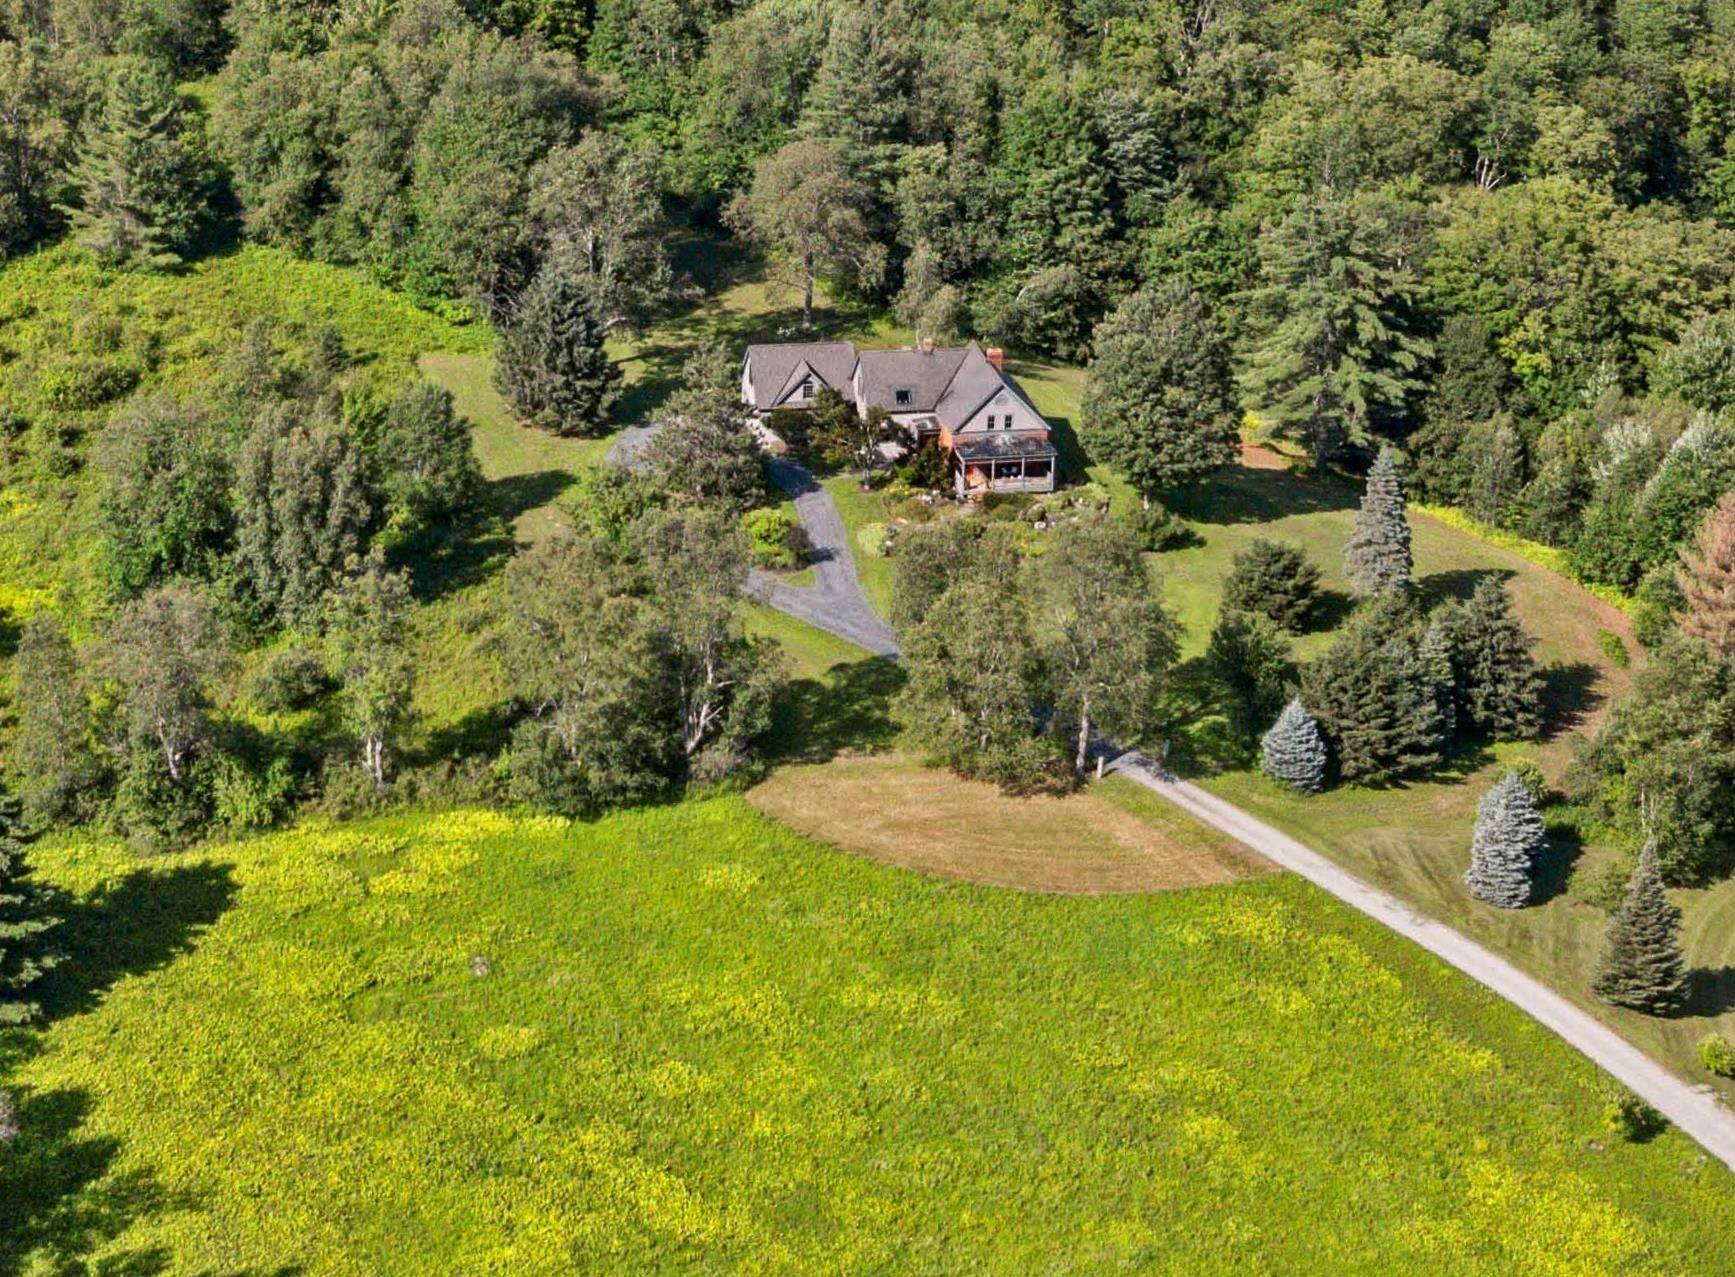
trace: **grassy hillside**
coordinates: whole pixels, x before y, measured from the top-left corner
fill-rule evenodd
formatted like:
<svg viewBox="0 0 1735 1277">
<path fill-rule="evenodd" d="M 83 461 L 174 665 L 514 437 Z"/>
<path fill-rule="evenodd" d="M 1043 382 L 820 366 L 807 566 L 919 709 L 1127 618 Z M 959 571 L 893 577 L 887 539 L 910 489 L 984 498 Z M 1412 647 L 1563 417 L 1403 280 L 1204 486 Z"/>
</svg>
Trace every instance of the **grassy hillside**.
<svg viewBox="0 0 1735 1277">
<path fill-rule="evenodd" d="M 114 843 L 65 839 L 41 847 L 46 873 L 75 894 L 74 955 L 52 978 L 46 1031 L 3 1038 L 27 1131 L 0 1167 L 0 1271 L 371 1273 L 1027 1271 L 1672 1274 L 1728 1272 L 1735 1180 L 1673 1132 L 1636 1146 L 1609 1138 L 1600 1121 L 1606 1082 L 1590 1066 L 1509 1007 L 1288 876 L 1175 894 L 1057 899 L 944 883 L 838 855 L 774 826 L 738 799 L 713 799 L 575 826 L 468 811 L 297 831 L 140 864 Z"/>
</svg>

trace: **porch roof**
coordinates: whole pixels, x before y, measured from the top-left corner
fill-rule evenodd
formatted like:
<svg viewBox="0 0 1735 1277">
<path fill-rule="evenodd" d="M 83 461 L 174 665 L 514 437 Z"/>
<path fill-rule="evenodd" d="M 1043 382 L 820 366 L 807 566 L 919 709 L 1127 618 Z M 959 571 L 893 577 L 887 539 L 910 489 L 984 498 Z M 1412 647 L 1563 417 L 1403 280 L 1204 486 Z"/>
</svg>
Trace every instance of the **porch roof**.
<svg viewBox="0 0 1735 1277">
<path fill-rule="evenodd" d="M 991 433 L 962 437 L 954 436 L 952 448 L 960 458 L 967 463 L 1049 459 L 1057 457 L 1057 450 L 1044 436 L 1033 434 Z"/>
</svg>

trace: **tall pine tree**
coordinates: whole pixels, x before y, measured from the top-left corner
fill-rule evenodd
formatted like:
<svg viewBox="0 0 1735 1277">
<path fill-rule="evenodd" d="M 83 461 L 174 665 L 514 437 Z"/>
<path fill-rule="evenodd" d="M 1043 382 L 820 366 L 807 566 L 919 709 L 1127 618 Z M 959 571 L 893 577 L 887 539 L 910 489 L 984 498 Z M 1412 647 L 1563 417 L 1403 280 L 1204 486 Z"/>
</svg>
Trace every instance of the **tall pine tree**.
<svg viewBox="0 0 1735 1277">
<path fill-rule="evenodd" d="M 589 282 L 554 260 L 540 269 L 501 328 L 495 384 L 520 417 L 544 429 L 564 435 L 597 433 L 604 427 L 605 414 L 615 398 L 621 372 L 604 351 L 605 327 Z"/>
<path fill-rule="evenodd" d="M 1513 614 L 1510 597 L 1502 581 L 1487 576 L 1479 582 L 1467 604 L 1451 613 L 1444 624 L 1450 637 L 1459 703 L 1470 724 L 1494 740 L 1530 739 L 1536 736 L 1541 727 L 1544 681 L 1531 653 L 1535 642 Z"/>
<path fill-rule="evenodd" d="M 140 57 L 122 57 L 112 63 L 100 101 L 87 124 L 84 141 L 70 179 L 76 198 L 68 212 L 79 241 L 106 263 L 131 266 L 158 266 L 176 264 L 195 240 L 205 216 L 213 175 L 196 110 L 181 96 L 166 68 Z"/>
<path fill-rule="evenodd" d="M 1422 773 L 1439 764 L 1444 737 L 1442 716 L 1436 702 L 1434 677 L 1422 659 L 1419 639 L 1401 601 L 1392 598 L 1369 607 L 1356 617 L 1324 655 L 1303 668 L 1301 697 L 1316 716 L 1336 758 L 1339 773 L 1345 780 L 1369 783 Z"/>
<path fill-rule="evenodd" d="M 1613 1004 L 1661 1015 L 1679 1009 L 1685 1001 L 1687 986 L 1685 963 L 1680 936 L 1681 911 L 1667 896 L 1659 867 L 1655 839 L 1646 842 L 1623 899 L 1610 920 L 1605 947 L 1592 987 L 1599 997 Z"/>
<path fill-rule="evenodd" d="M 1422 290 L 1405 235 L 1387 204 L 1376 197 L 1346 197 L 1328 186 L 1302 199 L 1288 215 L 1263 229 L 1258 246 L 1260 280 L 1250 296 L 1252 338 L 1242 382 L 1254 406 L 1286 434 L 1307 443 L 1320 469 L 1343 441 L 1361 441 L 1382 418 L 1399 415 L 1424 385 L 1419 373 L 1430 348 L 1414 331 L 1413 312 Z"/>
<path fill-rule="evenodd" d="M 47 937 L 58 921 L 50 915 L 48 897 L 31 879 L 21 838 L 17 802 L 0 790 L 0 1026 L 29 1022 L 39 1010 L 28 996 L 33 985 L 52 960 Z"/>
<path fill-rule="evenodd" d="M 1480 801 L 1472 841 L 1471 865 L 1463 881 L 1471 894 L 1483 902 L 1503 908 L 1517 908 L 1529 903 L 1536 864 L 1546 845 L 1543 820 L 1534 797 L 1515 772 L 1508 772 Z"/>
<path fill-rule="evenodd" d="M 1394 451 L 1383 448 L 1370 471 L 1350 540 L 1345 547 L 1345 571 L 1358 595 L 1377 596 L 1403 590 L 1410 584 L 1413 565 L 1411 534 L 1406 515 L 1406 498 Z"/>
</svg>

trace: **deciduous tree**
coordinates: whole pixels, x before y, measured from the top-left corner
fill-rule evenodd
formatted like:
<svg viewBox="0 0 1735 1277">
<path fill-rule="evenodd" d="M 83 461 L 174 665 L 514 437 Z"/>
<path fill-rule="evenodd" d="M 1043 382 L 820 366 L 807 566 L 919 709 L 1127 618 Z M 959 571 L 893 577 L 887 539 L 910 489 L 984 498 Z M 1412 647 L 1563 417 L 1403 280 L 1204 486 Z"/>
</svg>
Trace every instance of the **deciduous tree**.
<svg viewBox="0 0 1735 1277">
<path fill-rule="evenodd" d="M 409 712 L 413 673 L 406 641 L 412 599 L 407 574 L 387 570 L 382 560 L 376 557 L 360 564 L 331 596 L 326 609 L 326 635 L 333 671 L 340 683 L 346 723 L 360 744 L 363 765 L 377 788 L 385 787 L 390 746 Z"/>
<path fill-rule="evenodd" d="M 1175 625 L 1147 571 L 1137 541 L 1123 523 L 1100 517 L 1076 521 L 1057 532 L 1035 568 L 1036 627 L 1057 734 L 1072 735 L 1074 777 L 1083 778 L 1093 738 L 1099 731 L 1123 746 L 1141 744 L 1157 728 L 1161 690 L 1178 650 Z"/>
<path fill-rule="evenodd" d="M 1202 297 L 1175 285 L 1133 294 L 1097 326 L 1082 407 L 1082 440 L 1095 456 L 1113 465 L 1137 487 L 1148 504 L 1152 494 L 1196 483 L 1237 456 L 1239 413 L 1227 344 Z"/>
<path fill-rule="evenodd" d="M 852 285 L 873 286 L 883 277 L 887 252 L 872 234 L 867 213 L 869 193 L 851 173 L 837 149 L 818 139 L 797 139 L 756 163 L 751 186 L 736 196 L 726 214 L 731 225 L 774 254 L 782 268 L 793 275 L 803 294 L 803 328 L 812 328 L 815 284 L 821 275 Z"/>
<path fill-rule="evenodd" d="M 1683 632 L 1703 640 L 1712 650 L 1727 658 L 1735 658 L 1735 493 L 1729 493 L 1706 518 L 1697 537 L 1696 551 L 1682 554 L 1683 565 L 1677 576 L 1683 604 L 1677 623 Z"/>
<path fill-rule="evenodd" d="M 636 327 L 658 311 L 670 298 L 674 280 L 668 252 L 668 226 L 662 210 L 661 189 L 655 153 L 630 146 L 611 133 L 592 129 L 571 145 L 555 147 L 531 175 L 529 210 L 543 241 L 543 252 L 589 282 L 605 331 L 618 326 Z"/>
</svg>

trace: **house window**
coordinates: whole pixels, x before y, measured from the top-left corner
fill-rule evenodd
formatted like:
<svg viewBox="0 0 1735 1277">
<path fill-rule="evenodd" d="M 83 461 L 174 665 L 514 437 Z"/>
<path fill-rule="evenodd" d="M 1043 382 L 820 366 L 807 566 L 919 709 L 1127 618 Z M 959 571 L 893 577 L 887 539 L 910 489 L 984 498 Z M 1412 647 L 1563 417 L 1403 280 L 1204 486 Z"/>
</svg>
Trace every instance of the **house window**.
<svg viewBox="0 0 1735 1277">
<path fill-rule="evenodd" d="M 798 397 L 804 399 L 812 398 L 814 391 L 814 386 L 813 379 L 810 377 L 803 380 L 799 388 Z"/>
<path fill-rule="evenodd" d="M 911 405 L 913 401 L 913 390 L 905 388 L 900 388 L 895 390 L 894 395 L 896 405 L 900 407 L 907 407 Z"/>
</svg>

